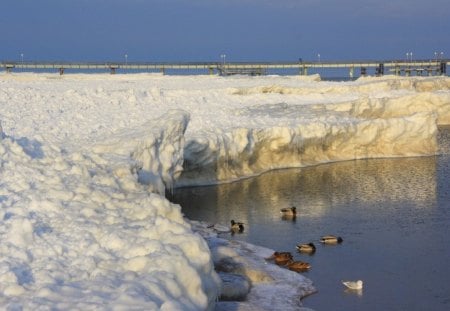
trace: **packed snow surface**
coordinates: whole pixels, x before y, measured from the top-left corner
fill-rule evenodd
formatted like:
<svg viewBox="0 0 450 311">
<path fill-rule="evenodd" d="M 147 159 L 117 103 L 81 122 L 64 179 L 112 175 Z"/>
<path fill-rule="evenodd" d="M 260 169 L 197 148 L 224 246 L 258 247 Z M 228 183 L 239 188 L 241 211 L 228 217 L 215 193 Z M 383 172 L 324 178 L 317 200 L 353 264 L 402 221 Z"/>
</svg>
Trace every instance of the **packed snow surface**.
<svg viewBox="0 0 450 311">
<path fill-rule="evenodd" d="M 328 162 L 364 158 L 432 155 L 437 152 L 437 124 L 450 124 L 450 79 L 445 77 L 399 77 L 363 78 L 353 82 L 322 82 L 318 77 L 274 76 L 257 77 L 169 76 L 146 74 L 109 75 L 105 74 L 68 75 L 19 73 L 0 75 L 0 231 L 2 238 L 0 246 L 0 305 L 11 310 L 55 309 L 189 310 L 213 310 L 218 296 L 230 290 L 229 277 L 216 273 L 217 260 L 223 257 L 223 242 L 208 243 L 182 215 L 180 207 L 165 199 L 164 192 L 178 186 L 227 182 L 259 174 L 272 169 L 313 165 Z M 261 285 L 255 280 L 245 303 L 217 304 L 220 309 L 272 310 L 274 306 L 265 298 L 270 291 L 277 292 L 278 284 L 270 278 Z M 283 308 L 292 301 L 292 310 L 299 306 L 298 298 L 313 291 L 309 280 L 291 278 L 292 271 L 280 277 L 301 284 L 283 300 Z M 261 251 L 249 246 L 237 245 L 232 257 L 258 255 Z M 244 291 L 251 285 L 244 280 L 233 290 Z M 265 268 L 254 260 L 253 267 L 260 272 Z"/>
</svg>

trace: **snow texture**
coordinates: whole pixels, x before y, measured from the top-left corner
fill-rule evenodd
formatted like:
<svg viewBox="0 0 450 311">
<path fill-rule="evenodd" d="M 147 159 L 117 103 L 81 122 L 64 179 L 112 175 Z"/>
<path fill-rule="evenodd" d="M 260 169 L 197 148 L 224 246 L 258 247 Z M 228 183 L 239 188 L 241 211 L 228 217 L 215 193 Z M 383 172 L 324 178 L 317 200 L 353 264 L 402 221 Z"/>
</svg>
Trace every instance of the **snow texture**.
<svg viewBox="0 0 450 311">
<path fill-rule="evenodd" d="M 161 184 L 172 182 L 164 177 L 171 175 L 180 160 L 186 114 L 168 114 L 157 122 L 158 127 L 148 129 L 148 136 L 128 137 L 115 151 L 120 153 L 129 146 L 129 161 L 111 163 L 106 154 L 64 153 L 55 147 L 49 148 L 36 142 L 34 150 L 27 149 L 30 142 L 6 136 L 0 144 L 1 168 L 1 226 L 2 242 L 0 248 L 2 259 L 0 263 L 0 304 L 9 308 L 22 307 L 30 310 L 45 306 L 61 309 L 136 309 L 187 310 L 212 309 L 219 289 L 219 280 L 214 271 L 208 247 L 201 237 L 193 233 L 181 214 L 180 207 L 172 204 L 158 194 L 147 191 L 147 187 L 137 183 L 143 170 L 155 169 L 153 179 L 146 180 L 154 183 L 155 190 L 160 190 Z"/>
<path fill-rule="evenodd" d="M 269 170 L 361 158 L 433 155 L 437 153 L 437 124 L 450 124 L 450 79 L 445 77 L 398 77 L 366 78 L 344 83 L 319 81 L 317 77 L 260 77 L 166 76 L 147 74 L 106 75 L 108 74 L 0 74 L 0 256 L 0 303 L 6 310 L 65 310 L 70 309 L 103 310 L 270 310 L 275 305 L 284 310 L 299 310 L 301 297 L 315 291 L 310 281 L 293 272 L 266 264 L 260 255 L 270 252 L 248 244 L 233 243 L 199 234 L 183 216 L 180 207 L 165 199 L 164 193 L 173 187 L 228 182 L 257 175 Z"/>
</svg>

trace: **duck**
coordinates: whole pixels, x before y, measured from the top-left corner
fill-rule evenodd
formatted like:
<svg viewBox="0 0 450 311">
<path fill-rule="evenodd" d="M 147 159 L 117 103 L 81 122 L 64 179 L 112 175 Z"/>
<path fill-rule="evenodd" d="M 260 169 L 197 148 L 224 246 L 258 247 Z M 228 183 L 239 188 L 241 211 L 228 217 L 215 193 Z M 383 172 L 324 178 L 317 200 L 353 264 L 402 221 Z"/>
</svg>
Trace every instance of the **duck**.
<svg viewBox="0 0 450 311">
<path fill-rule="evenodd" d="M 310 253 L 310 254 L 315 252 L 316 251 L 316 247 L 315 247 L 314 243 L 310 242 L 311 243 L 303 244 L 298 244 L 296 247 L 299 252 L 306 253 Z"/>
<path fill-rule="evenodd" d="M 291 261 L 287 262 L 285 266 L 290 270 L 298 272 L 303 272 L 308 270 L 312 267 L 311 266 L 309 263 L 300 261 L 296 261 L 290 260 Z"/>
<path fill-rule="evenodd" d="M 278 257 L 279 258 L 283 257 L 287 257 L 291 258 L 293 257 L 291 252 L 283 252 L 275 251 L 271 256 L 266 259 L 271 260 L 273 260 Z"/>
<path fill-rule="evenodd" d="M 292 261 L 292 254 L 291 256 L 287 256 L 285 257 L 281 256 L 279 257 L 275 257 L 274 261 L 276 262 L 274 263 L 280 266 L 283 266 L 287 264 L 290 261 Z"/>
<path fill-rule="evenodd" d="M 362 280 L 358 280 L 356 281 L 345 281 L 341 282 L 349 289 L 354 290 L 361 290 L 363 287 L 363 282 Z"/>
<path fill-rule="evenodd" d="M 280 213 L 284 216 L 294 216 L 295 218 L 296 214 L 296 208 L 297 207 L 293 206 L 289 208 L 282 208 L 280 211 Z"/>
<path fill-rule="evenodd" d="M 244 224 L 241 222 L 236 222 L 233 220 L 231 220 L 231 231 L 234 232 L 238 232 L 242 233 L 244 230 Z"/>
<path fill-rule="evenodd" d="M 326 244 L 339 244 L 343 242 L 343 239 L 340 237 L 332 235 L 325 235 L 327 236 L 323 236 L 320 240 L 321 243 Z"/>
<path fill-rule="evenodd" d="M 266 260 L 274 260 L 274 262 L 278 265 L 284 265 L 294 258 L 290 252 L 280 252 L 276 251 Z"/>
</svg>

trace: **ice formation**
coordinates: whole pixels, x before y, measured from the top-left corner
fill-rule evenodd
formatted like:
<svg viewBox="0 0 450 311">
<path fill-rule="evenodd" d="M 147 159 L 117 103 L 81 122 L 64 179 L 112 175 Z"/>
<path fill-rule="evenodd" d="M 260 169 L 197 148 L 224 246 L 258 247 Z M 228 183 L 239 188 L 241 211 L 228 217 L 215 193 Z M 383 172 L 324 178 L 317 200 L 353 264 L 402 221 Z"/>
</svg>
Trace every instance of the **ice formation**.
<svg viewBox="0 0 450 311">
<path fill-rule="evenodd" d="M 236 180 L 243 177 L 257 175 L 268 170 L 290 167 L 300 167 L 329 162 L 367 158 L 414 156 L 429 155 L 437 152 L 436 132 L 438 124 L 450 124 L 450 112 L 448 83 L 437 80 L 435 85 L 429 81 L 410 83 L 401 83 L 400 86 L 415 87 L 419 89 L 436 90 L 436 92 L 428 92 L 393 94 L 384 97 L 370 96 L 366 94 L 367 85 L 363 85 L 361 95 L 356 99 L 336 103 L 292 104 L 285 103 L 245 107 L 234 111 L 234 115 L 248 119 L 269 116 L 274 119 L 280 118 L 280 122 L 275 126 L 245 126 L 245 122 L 239 122 L 225 132 L 222 128 L 198 134 L 186 143 L 184 171 L 176 185 L 205 184 Z M 278 92 L 291 94 L 296 92 L 292 89 L 281 91 L 277 86 Z M 341 92 L 337 86 L 332 86 L 333 93 Z M 348 90 L 357 90 L 355 86 L 343 86 Z M 300 94 L 311 92 L 297 89 Z M 396 80 L 389 80 L 395 85 L 400 83 Z M 287 116 L 291 118 L 287 123 L 283 118 Z M 268 93 L 267 89 L 258 90 L 263 93 Z"/>
<path fill-rule="evenodd" d="M 321 82 L 314 78 L 270 76 L 264 77 L 169 76 L 145 74 L 125 75 L 67 75 L 22 73 L 0 75 L 0 210 L 2 242 L 0 246 L 0 305 L 10 309 L 87 309 L 204 310 L 213 309 L 222 284 L 214 268 L 227 256 L 244 264 L 241 257 L 263 252 L 247 245 L 224 246 L 217 240 L 208 240 L 193 231 L 192 225 L 183 216 L 179 207 L 164 199 L 164 192 L 174 186 L 226 182 L 260 174 L 268 170 L 361 158 L 435 155 L 437 125 L 450 123 L 450 79 L 445 77 L 398 77 L 366 78 L 344 83 Z M 222 294 L 238 296 L 250 288 L 242 307 L 263 309 L 271 304 L 264 299 L 271 292 L 283 292 L 275 282 L 256 285 L 257 278 L 248 284 L 242 279 L 223 276 Z M 299 296 L 313 290 L 310 281 L 295 276 L 299 286 L 279 303 L 286 309 L 299 307 Z M 256 259 L 248 261 L 257 276 L 268 272 Z M 222 310 L 239 308 L 239 302 L 217 304 Z M 240 282 L 233 287 L 227 287 L 227 282 Z M 295 275 L 286 271 L 285 281 Z"/>
<path fill-rule="evenodd" d="M 132 172 L 137 174 L 137 181 L 148 186 L 147 190 L 164 195 L 166 189 L 171 189 L 175 181 L 182 172 L 184 143 L 184 133 L 189 121 L 189 114 L 181 110 L 168 111 L 163 117 L 147 122 L 139 128 L 135 128 L 131 131 L 127 131 L 116 133 L 101 143 L 90 147 L 98 155 L 102 155 L 110 158 L 115 156 L 115 160 L 109 160 L 116 165 L 118 174 Z M 121 163 L 127 167 L 120 166 Z"/>
<path fill-rule="evenodd" d="M 0 229 L 2 237 L 0 271 L 0 305 L 8 309 L 32 309 L 46 308 L 63 310 L 74 309 L 193 310 L 212 309 L 219 290 L 220 281 L 215 272 L 207 244 L 200 236 L 192 232 L 190 225 L 183 218 L 180 207 L 172 204 L 156 193 L 165 185 L 171 183 L 182 158 L 183 134 L 188 116 L 181 112 L 171 112 L 162 117 L 145 131 L 115 137 L 115 143 L 94 148 L 97 153 L 87 154 L 81 152 L 68 154 L 53 146 L 49 147 L 38 142 L 6 136 L 0 143 L 1 184 L 0 195 L 2 225 Z M 151 171 L 152 177 L 145 180 L 145 187 L 138 184 L 144 170 Z"/>
</svg>

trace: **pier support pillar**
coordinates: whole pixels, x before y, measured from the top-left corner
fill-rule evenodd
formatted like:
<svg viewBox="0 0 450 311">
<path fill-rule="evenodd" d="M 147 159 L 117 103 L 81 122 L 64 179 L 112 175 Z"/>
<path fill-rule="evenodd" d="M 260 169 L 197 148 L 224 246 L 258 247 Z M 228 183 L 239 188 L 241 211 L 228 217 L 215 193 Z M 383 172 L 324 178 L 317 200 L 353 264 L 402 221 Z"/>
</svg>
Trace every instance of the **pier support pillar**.
<svg viewBox="0 0 450 311">
<path fill-rule="evenodd" d="M 440 64 L 440 75 L 446 75 L 446 67 L 447 63 L 443 61 Z"/>
<path fill-rule="evenodd" d="M 15 67 L 14 65 L 10 64 L 6 64 L 5 69 L 7 73 L 11 73 L 13 68 Z"/>
<path fill-rule="evenodd" d="M 361 76 L 365 77 L 367 73 L 367 71 L 366 67 L 361 67 L 360 72 L 361 72 Z"/>
<path fill-rule="evenodd" d="M 115 66 L 110 66 L 110 72 L 111 74 L 115 74 L 116 72 L 117 67 Z"/>
<path fill-rule="evenodd" d="M 376 69 L 376 76 L 383 76 L 384 74 L 384 64 L 382 63 L 380 63 Z"/>
<path fill-rule="evenodd" d="M 300 70 L 300 74 L 305 76 L 308 75 L 308 68 L 306 66 L 302 66 Z"/>
</svg>

